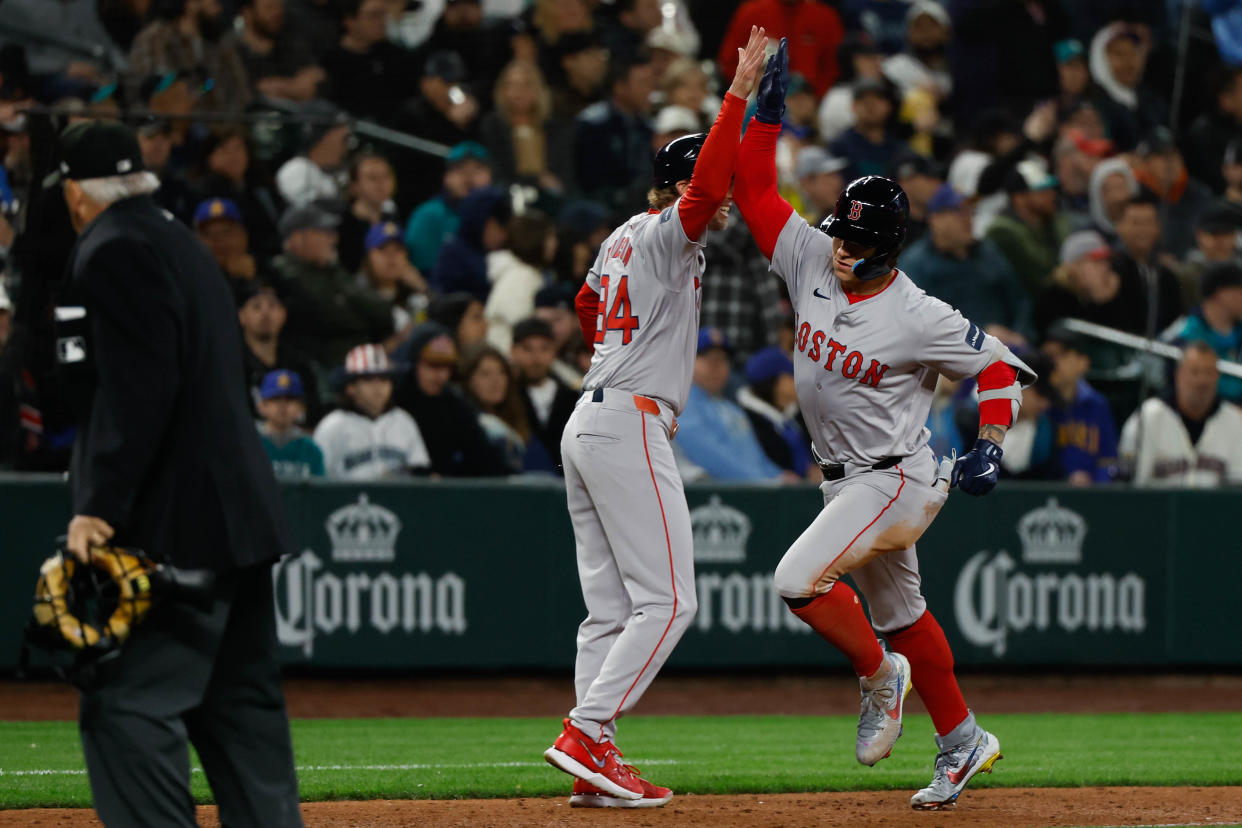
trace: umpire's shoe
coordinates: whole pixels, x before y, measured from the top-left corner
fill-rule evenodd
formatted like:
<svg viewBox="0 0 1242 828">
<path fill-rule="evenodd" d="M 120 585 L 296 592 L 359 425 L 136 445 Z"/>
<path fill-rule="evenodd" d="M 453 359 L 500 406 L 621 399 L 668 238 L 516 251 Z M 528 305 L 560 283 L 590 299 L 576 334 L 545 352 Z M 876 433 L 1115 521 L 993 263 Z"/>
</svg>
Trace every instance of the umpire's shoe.
<svg viewBox="0 0 1242 828">
<path fill-rule="evenodd" d="M 611 741 L 596 742 L 570 723 L 567 717 L 563 723 L 565 728 L 553 745 L 544 752 L 545 759 L 555 767 L 580 779 L 609 794 L 628 800 L 640 800 L 644 797 L 643 783 L 633 768 L 621 761 L 622 755 Z"/>
<path fill-rule="evenodd" d="M 860 677 L 860 687 L 862 698 L 856 745 L 856 758 L 862 764 L 872 766 L 889 755 L 902 732 L 902 720 L 904 701 L 912 686 L 910 664 L 904 656 L 896 653 L 886 653 L 885 659 L 889 669 L 887 675 L 873 682 Z"/>
<path fill-rule="evenodd" d="M 935 737 L 939 751 L 935 761 L 933 778 L 929 786 L 917 792 L 911 799 L 911 807 L 920 810 L 936 810 L 953 804 L 961 792 L 974 775 L 981 772 L 990 773 L 995 762 L 1002 758 L 997 738 L 977 725 L 971 712 L 960 725 L 944 737 Z"/>
</svg>

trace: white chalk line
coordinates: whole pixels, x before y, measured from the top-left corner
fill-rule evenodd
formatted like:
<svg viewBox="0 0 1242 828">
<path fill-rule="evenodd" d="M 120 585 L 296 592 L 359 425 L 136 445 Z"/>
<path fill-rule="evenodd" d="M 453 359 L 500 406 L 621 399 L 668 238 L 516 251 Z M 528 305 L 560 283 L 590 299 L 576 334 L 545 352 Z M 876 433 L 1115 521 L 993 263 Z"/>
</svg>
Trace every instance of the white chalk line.
<svg viewBox="0 0 1242 828">
<path fill-rule="evenodd" d="M 352 765 L 348 764 L 323 764 L 296 766 L 297 772 L 344 772 L 363 771 L 367 772 L 433 770 L 461 770 L 484 769 L 527 768 L 548 767 L 547 763 L 531 761 L 515 761 L 509 762 L 475 763 L 421 763 Z M 0 777 L 79 776 L 86 776 L 86 769 L 37 769 L 7 770 L 0 767 Z M 670 765 L 681 764 L 680 760 L 668 759 L 652 759 L 634 762 L 637 765 Z M 192 767 L 191 773 L 202 773 L 202 767 Z"/>
</svg>

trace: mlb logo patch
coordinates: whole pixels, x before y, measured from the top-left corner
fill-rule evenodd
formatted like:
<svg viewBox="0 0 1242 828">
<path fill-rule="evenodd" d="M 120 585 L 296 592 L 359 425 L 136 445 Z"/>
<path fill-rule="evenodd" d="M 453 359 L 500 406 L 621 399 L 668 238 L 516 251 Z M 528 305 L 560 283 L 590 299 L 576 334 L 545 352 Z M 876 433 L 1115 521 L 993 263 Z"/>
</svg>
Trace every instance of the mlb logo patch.
<svg viewBox="0 0 1242 828">
<path fill-rule="evenodd" d="M 57 357 L 60 364 L 71 364 L 85 361 L 87 356 L 85 338 L 81 336 L 59 338 L 57 342 Z"/>
<path fill-rule="evenodd" d="M 966 343 L 976 351 L 980 351 L 985 337 L 984 332 L 980 329 L 974 323 L 970 323 L 965 338 Z"/>
</svg>

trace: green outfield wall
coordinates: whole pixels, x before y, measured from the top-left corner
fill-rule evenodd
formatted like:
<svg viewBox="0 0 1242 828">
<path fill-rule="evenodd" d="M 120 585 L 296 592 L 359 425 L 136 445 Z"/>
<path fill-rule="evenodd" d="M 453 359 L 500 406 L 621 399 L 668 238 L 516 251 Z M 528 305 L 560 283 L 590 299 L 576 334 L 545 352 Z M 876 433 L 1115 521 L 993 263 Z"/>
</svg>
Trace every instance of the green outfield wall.
<svg viewBox="0 0 1242 828">
<path fill-rule="evenodd" d="M 300 552 L 274 569 L 279 632 L 286 664 L 338 668 L 570 668 L 577 624 L 584 614 L 563 490 L 556 482 L 518 483 L 413 482 L 372 485 L 311 484 L 287 486 L 283 493 Z M 1080 489 L 1010 484 L 979 500 L 955 493 L 918 547 L 926 594 L 953 645 L 959 665 L 1242 665 L 1242 639 L 1232 630 L 1242 608 L 1242 493 Z M 693 486 L 687 491 L 694 527 L 699 613 L 669 664 L 699 669 L 845 662 L 784 609 L 770 578 L 780 556 L 823 505 L 817 489 Z M 9 576 L 0 585 L 0 671 L 14 668 L 39 563 L 69 519 L 66 486 L 54 479 L 0 479 L 0 506 Z"/>
</svg>

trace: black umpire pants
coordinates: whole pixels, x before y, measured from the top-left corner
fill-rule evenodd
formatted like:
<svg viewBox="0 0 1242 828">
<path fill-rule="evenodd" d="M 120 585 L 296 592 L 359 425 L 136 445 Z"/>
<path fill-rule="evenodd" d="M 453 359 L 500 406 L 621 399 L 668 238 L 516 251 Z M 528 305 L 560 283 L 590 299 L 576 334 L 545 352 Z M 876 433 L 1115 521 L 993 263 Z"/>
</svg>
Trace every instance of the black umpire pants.
<svg viewBox="0 0 1242 828">
<path fill-rule="evenodd" d="M 270 565 L 260 565 L 218 577 L 209 611 L 184 604 L 161 604 L 134 631 L 116 658 L 100 666 L 95 683 L 81 694 L 79 725 L 96 812 L 108 827 L 197 825 L 189 786 L 190 774 L 188 742 L 194 743 L 218 806 L 222 826 L 302 826 L 288 720 L 280 679 Z"/>
</svg>

